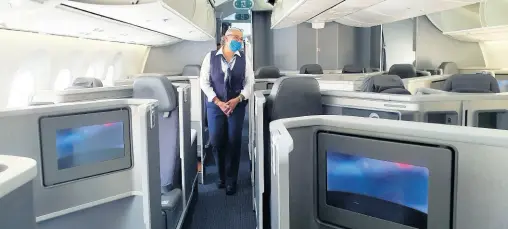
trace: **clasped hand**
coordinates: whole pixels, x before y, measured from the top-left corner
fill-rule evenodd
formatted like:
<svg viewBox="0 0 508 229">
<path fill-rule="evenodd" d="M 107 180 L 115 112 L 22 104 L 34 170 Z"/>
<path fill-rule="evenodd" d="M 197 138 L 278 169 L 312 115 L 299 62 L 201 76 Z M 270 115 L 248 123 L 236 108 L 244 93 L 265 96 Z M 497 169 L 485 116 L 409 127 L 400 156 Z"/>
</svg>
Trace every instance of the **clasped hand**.
<svg viewBox="0 0 508 229">
<path fill-rule="evenodd" d="M 229 117 L 234 110 L 238 104 L 239 103 L 239 99 L 238 98 L 234 98 L 226 102 L 219 101 L 217 104 L 222 111 Z"/>
</svg>

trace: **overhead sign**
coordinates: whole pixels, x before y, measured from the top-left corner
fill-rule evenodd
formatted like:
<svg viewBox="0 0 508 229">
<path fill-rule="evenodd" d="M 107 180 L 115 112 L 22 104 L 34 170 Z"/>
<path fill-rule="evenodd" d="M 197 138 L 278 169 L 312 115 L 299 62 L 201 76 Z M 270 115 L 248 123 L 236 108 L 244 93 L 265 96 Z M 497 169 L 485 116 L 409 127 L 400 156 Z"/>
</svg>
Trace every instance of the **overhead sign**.
<svg viewBox="0 0 508 229">
<path fill-rule="evenodd" d="M 235 16 L 235 20 L 250 20 L 250 14 L 246 14 L 236 13 Z"/>
<path fill-rule="evenodd" d="M 234 7 L 237 9 L 252 9 L 253 5 L 253 1 L 251 0 L 234 0 Z"/>
</svg>

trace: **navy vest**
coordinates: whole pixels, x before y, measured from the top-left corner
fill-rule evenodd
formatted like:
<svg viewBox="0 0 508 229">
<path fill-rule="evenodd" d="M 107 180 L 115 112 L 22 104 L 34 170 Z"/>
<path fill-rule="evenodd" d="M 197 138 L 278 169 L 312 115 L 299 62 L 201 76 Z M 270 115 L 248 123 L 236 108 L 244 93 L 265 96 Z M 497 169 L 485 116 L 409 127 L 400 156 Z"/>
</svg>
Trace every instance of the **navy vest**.
<svg viewBox="0 0 508 229">
<path fill-rule="evenodd" d="M 227 69 L 228 73 L 228 79 L 226 80 L 223 78 L 227 75 L 222 71 L 222 61 L 226 62 L 225 58 L 221 55 L 216 55 L 217 51 L 212 51 L 210 55 L 210 82 L 213 89 L 217 96 L 220 100 L 225 102 L 238 96 L 244 87 L 246 65 L 246 61 L 244 53 L 240 51 L 240 56 L 236 55 L 236 59 L 232 70 Z"/>
</svg>

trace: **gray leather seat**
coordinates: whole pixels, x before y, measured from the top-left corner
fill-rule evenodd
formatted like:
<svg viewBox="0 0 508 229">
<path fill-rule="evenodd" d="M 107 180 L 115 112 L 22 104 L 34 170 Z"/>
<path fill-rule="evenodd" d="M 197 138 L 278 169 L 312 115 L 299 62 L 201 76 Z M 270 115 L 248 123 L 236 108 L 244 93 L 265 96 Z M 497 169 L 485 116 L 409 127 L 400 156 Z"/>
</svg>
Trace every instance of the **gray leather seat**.
<svg viewBox="0 0 508 229">
<path fill-rule="evenodd" d="M 347 73 L 351 74 L 358 73 L 365 73 L 366 71 L 366 69 L 362 67 L 360 67 L 353 65 L 345 65 L 342 70 L 342 73 Z"/>
<path fill-rule="evenodd" d="M 322 115 L 323 111 L 320 87 L 318 82 L 314 77 L 300 76 L 293 76 L 291 77 L 282 77 L 277 79 L 270 93 L 267 97 L 264 113 L 264 171 L 265 177 L 270 177 L 271 161 L 272 156 L 271 154 L 270 143 L 269 122 L 276 120 L 286 118 L 316 115 Z M 265 179 L 265 191 L 263 195 L 263 206 L 266 208 L 262 210 L 264 217 L 264 223 L 265 228 L 269 228 L 270 222 L 270 192 L 271 186 L 270 179 Z"/>
<path fill-rule="evenodd" d="M 277 67 L 273 66 L 265 66 L 257 69 L 255 73 L 255 78 L 258 79 L 273 79 L 280 78 L 281 76 L 280 71 Z"/>
<path fill-rule="evenodd" d="M 442 62 L 439 67 L 440 70 L 441 68 L 444 75 L 458 74 L 459 72 L 459 70 L 457 64 L 453 62 Z"/>
<path fill-rule="evenodd" d="M 89 88 L 102 87 L 103 87 L 103 84 L 101 80 L 96 78 L 88 77 L 78 77 L 73 81 L 72 86 L 67 89 Z"/>
<path fill-rule="evenodd" d="M 408 78 L 412 78 L 417 76 L 417 74 L 416 70 L 414 66 L 410 64 L 395 64 L 391 66 L 388 72 L 388 75 L 396 75 L 400 77 L 402 79 Z"/>
<path fill-rule="evenodd" d="M 159 133 L 160 174 L 161 184 L 161 193 L 167 193 L 176 188 L 181 188 L 181 170 L 179 150 L 179 128 L 178 95 L 176 87 L 172 84 L 170 80 L 163 76 L 146 76 L 137 78 L 133 84 L 133 98 L 154 99 L 158 100 L 159 104 L 158 109 Z"/>
<path fill-rule="evenodd" d="M 323 74 L 323 70 L 321 66 L 318 64 L 306 64 L 301 67 L 299 73 L 302 74 Z"/>
<path fill-rule="evenodd" d="M 447 78 L 443 86 L 442 90 L 450 92 L 465 93 L 499 93 L 500 91 L 499 85 L 497 81 L 493 76 L 489 74 L 478 73 L 476 74 L 456 74 L 451 76 Z"/>
<path fill-rule="evenodd" d="M 362 83 L 361 90 L 363 92 L 383 93 L 392 94 L 411 94 L 407 89 L 406 91 L 404 84 L 399 76 L 395 75 L 375 75 L 373 76 L 366 77 Z"/>
<path fill-rule="evenodd" d="M 201 66 L 199 65 L 185 65 L 182 72 L 182 76 L 199 76 L 200 74 Z"/>
</svg>

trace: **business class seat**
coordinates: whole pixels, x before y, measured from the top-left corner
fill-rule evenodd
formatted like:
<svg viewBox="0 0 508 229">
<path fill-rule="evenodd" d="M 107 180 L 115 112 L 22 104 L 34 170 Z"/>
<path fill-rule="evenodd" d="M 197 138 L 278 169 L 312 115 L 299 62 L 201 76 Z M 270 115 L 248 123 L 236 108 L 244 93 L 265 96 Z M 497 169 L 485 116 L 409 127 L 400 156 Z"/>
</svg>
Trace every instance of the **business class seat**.
<svg viewBox="0 0 508 229">
<path fill-rule="evenodd" d="M 458 74 L 459 72 L 459 70 L 457 64 L 454 62 L 442 62 L 438 68 L 441 69 L 442 69 L 443 74 L 445 75 Z"/>
<path fill-rule="evenodd" d="M 276 79 L 281 77 L 280 71 L 277 67 L 273 66 L 265 66 L 257 69 L 255 73 L 255 78 L 258 79 Z"/>
<path fill-rule="evenodd" d="M 300 74 L 323 74 L 323 70 L 321 66 L 318 64 L 306 64 L 301 67 L 299 71 Z"/>
<path fill-rule="evenodd" d="M 493 76 L 489 74 L 478 73 L 476 74 L 457 74 L 453 75 L 446 79 L 442 89 L 443 91 L 461 93 L 499 93 L 500 91 L 499 85 L 497 81 Z"/>
<path fill-rule="evenodd" d="M 200 74 L 201 66 L 199 65 L 185 65 L 182 72 L 182 76 L 199 76 Z"/>
<path fill-rule="evenodd" d="M 359 73 L 363 73 L 367 72 L 365 68 L 353 65 L 345 65 L 342 70 L 342 73 L 351 74 Z"/>
<path fill-rule="evenodd" d="M 395 75 L 376 75 L 374 76 L 370 76 L 364 79 L 361 87 L 361 91 L 364 92 L 380 93 L 389 94 L 397 94 L 412 95 L 409 91 L 405 89 L 404 84 L 399 76 Z"/>
<path fill-rule="evenodd" d="M 79 77 L 75 79 L 70 87 L 66 89 L 71 89 L 90 88 L 103 87 L 103 84 L 101 80 L 96 78 L 88 77 Z"/>
<path fill-rule="evenodd" d="M 255 79 L 277 79 L 281 77 L 282 76 L 279 69 L 277 67 L 273 66 L 264 66 L 266 67 L 261 67 L 256 70 L 255 73 Z M 274 83 L 270 81 L 270 82 L 259 83 L 254 85 L 254 90 L 264 90 L 268 89 L 268 90 L 272 88 Z"/>
<path fill-rule="evenodd" d="M 133 84 L 133 98 L 152 99 L 157 99 L 159 104 L 158 108 L 159 136 L 160 172 L 163 214 L 167 228 L 175 228 L 179 220 L 182 209 L 181 172 L 179 132 L 179 120 L 178 97 L 177 89 L 166 76 L 146 76 L 137 78 Z"/>
<path fill-rule="evenodd" d="M 428 76 L 432 75 L 429 72 L 416 70 L 414 66 L 410 64 L 395 64 L 390 67 L 390 68 L 387 74 L 390 75 L 397 75 L 402 79 L 417 77 L 422 76 Z"/>
<path fill-rule="evenodd" d="M 264 228 L 269 228 L 270 218 L 270 184 L 271 154 L 271 150 L 269 126 L 270 122 L 280 119 L 314 115 L 322 115 L 323 111 L 320 88 L 318 81 L 314 77 L 298 76 L 280 77 L 275 83 L 270 93 L 267 97 L 264 112 L 264 128 L 263 134 L 264 140 L 264 156 L 265 192 L 263 198 L 263 206 L 266 206 L 263 210 L 264 218 Z"/>
</svg>

